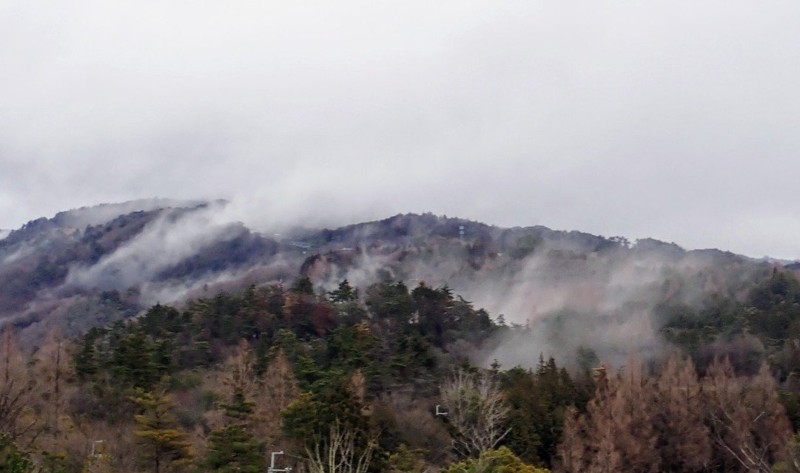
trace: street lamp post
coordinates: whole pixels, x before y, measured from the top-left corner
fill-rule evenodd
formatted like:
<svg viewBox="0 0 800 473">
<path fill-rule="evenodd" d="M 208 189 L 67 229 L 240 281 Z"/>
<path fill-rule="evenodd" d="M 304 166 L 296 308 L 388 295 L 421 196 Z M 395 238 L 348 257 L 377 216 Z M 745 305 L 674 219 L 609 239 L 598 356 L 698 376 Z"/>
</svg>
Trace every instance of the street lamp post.
<svg viewBox="0 0 800 473">
<path fill-rule="evenodd" d="M 270 465 L 266 473 L 287 473 L 293 469 L 289 467 L 285 468 L 277 468 L 275 465 L 276 455 L 282 455 L 285 453 L 282 451 L 275 452 L 271 452 L 271 458 Z"/>
</svg>

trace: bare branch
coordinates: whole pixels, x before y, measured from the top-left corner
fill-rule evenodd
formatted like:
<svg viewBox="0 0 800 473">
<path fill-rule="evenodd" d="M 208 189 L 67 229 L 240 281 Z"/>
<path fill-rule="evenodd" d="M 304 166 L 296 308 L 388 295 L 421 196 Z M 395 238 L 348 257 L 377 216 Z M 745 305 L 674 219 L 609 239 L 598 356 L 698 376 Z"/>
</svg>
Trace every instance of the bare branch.
<svg viewBox="0 0 800 473">
<path fill-rule="evenodd" d="M 478 457 L 481 452 L 494 448 L 510 431 L 506 426 L 509 410 L 497 381 L 488 374 L 474 374 L 458 369 L 440 387 L 442 398 L 448 409 L 448 420 L 455 432 L 453 447 L 459 455 L 466 457 Z"/>
<path fill-rule="evenodd" d="M 365 473 L 369 467 L 374 449 L 374 439 L 369 439 L 364 449 L 357 448 L 356 441 L 358 436 L 355 431 L 344 426 L 337 420 L 330 428 L 328 436 L 323 438 L 317 437 L 312 448 L 306 446 L 306 467 L 310 473 Z"/>
</svg>

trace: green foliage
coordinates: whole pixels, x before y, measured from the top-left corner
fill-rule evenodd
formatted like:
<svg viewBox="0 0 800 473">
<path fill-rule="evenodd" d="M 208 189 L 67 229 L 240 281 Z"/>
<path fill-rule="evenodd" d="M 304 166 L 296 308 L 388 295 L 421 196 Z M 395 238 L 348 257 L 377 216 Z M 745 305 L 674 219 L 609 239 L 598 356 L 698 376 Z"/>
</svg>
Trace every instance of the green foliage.
<svg viewBox="0 0 800 473">
<path fill-rule="evenodd" d="M 258 472 L 264 470 L 264 446 L 254 435 L 254 414 L 257 404 L 248 398 L 246 392 L 250 392 L 249 387 L 253 377 L 255 368 L 252 350 L 245 341 L 241 341 L 236 352 L 227 365 L 228 374 L 224 382 L 229 388 L 229 401 L 220 405 L 227 419 L 224 426 L 212 432 L 209 437 L 208 448 L 203 464 L 208 471 L 235 472 Z"/>
<path fill-rule="evenodd" d="M 403 326 L 409 322 L 415 310 L 415 303 L 408 291 L 407 287 L 402 281 L 394 283 L 386 283 L 373 286 L 368 290 L 366 303 L 371 312 L 378 320 L 382 320 L 390 323 L 396 326 Z"/>
<path fill-rule="evenodd" d="M 333 372 L 313 385 L 311 392 L 303 393 L 288 406 L 281 414 L 283 431 L 290 438 L 302 443 L 310 439 L 327 435 L 330 427 L 335 422 L 340 422 L 343 428 L 356 430 L 363 434 L 367 434 L 369 421 L 364 414 L 364 405 L 353 395 L 348 384 L 349 380 L 340 373 Z"/>
<path fill-rule="evenodd" d="M 401 444 L 396 451 L 390 454 L 387 463 L 387 471 L 390 473 L 416 473 L 424 470 L 424 462 L 422 459 L 423 452 L 409 449 L 405 444 Z"/>
<path fill-rule="evenodd" d="M 0 435 L 0 471 L 10 473 L 34 473 L 35 471 L 32 462 L 28 453 L 19 450 L 15 444 L 6 435 Z"/>
<path fill-rule="evenodd" d="M 55 454 L 48 452 L 40 452 L 41 464 L 41 473 L 69 473 L 74 471 L 74 467 L 69 462 L 69 458 L 64 453 Z"/>
<path fill-rule="evenodd" d="M 89 378 L 96 374 L 100 366 L 100 362 L 96 345 L 99 339 L 105 334 L 105 330 L 97 327 L 92 327 L 79 342 L 79 349 L 76 353 L 73 360 L 76 373 L 84 379 Z"/>
<path fill-rule="evenodd" d="M 310 295 L 314 295 L 314 289 L 313 285 L 311 281 L 308 277 L 302 277 L 297 280 L 291 289 L 292 292 L 298 294 Z"/>
<path fill-rule="evenodd" d="M 137 330 L 123 335 L 118 341 L 112 355 L 111 363 L 113 376 L 122 383 L 136 388 L 149 389 L 159 380 L 159 373 L 154 359 L 155 349 L 152 342 L 145 333 Z"/>
<path fill-rule="evenodd" d="M 660 316 L 666 320 L 662 332 L 667 339 L 680 347 L 689 354 L 701 369 L 717 357 L 728 356 L 738 372 L 754 374 L 762 360 L 769 360 L 775 368 L 787 374 L 794 369 L 793 356 L 788 352 L 800 343 L 800 282 L 789 272 L 776 269 L 769 278 L 752 288 L 746 300 L 739 302 L 732 299 L 715 297 L 708 299 L 703 307 L 697 310 L 681 305 L 659 307 Z"/>
<path fill-rule="evenodd" d="M 186 433 L 178 429 L 176 419 L 171 412 L 172 404 L 169 396 L 162 392 L 146 392 L 140 389 L 132 400 L 140 408 L 141 413 L 134 416 L 138 428 L 134 432 L 139 448 L 139 453 L 143 464 L 148 466 L 155 473 L 178 471 L 184 470 L 189 464 L 193 456 Z"/>
<path fill-rule="evenodd" d="M 331 366 L 344 367 L 355 369 L 362 368 L 368 365 L 371 360 L 371 353 L 379 347 L 380 341 L 377 337 L 373 335 L 368 325 L 364 324 L 358 326 L 348 327 L 340 327 L 332 331 L 327 338 L 327 359 Z"/>
<path fill-rule="evenodd" d="M 138 323 L 141 327 L 144 333 L 152 337 L 169 337 L 182 332 L 184 325 L 189 322 L 188 314 L 182 314 L 173 307 L 157 304 L 147 311 L 145 315 L 138 320 Z"/>
<path fill-rule="evenodd" d="M 516 242 L 513 248 L 510 249 L 509 256 L 514 259 L 523 259 L 534 252 L 542 243 L 543 241 L 541 237 L 532 235 L 526 235 L 519 238 Z"/>
<path fill-rule="evenodd" d="M 141 317 L 88 331 L 73 348 L 73 363 L 80 394 L 70 401 L 71 414 L 92 420 L 103 419 L 110 425 L 137 412 L 136 436 L 142 458 L 152 468 L 156 456 L 161 456 L 160 470 L 185 468 L 190 454 L 184 433 L 178 429 L 165 393 L 148 394 L 163 382 L 184 399 L 194 399 L 194 415 L 182 417 L 184 428 L 204 426 L 204 411 L 223 409 L 227 417 L 224 425 L 210 433 L 198 468 L 203 471 L 263 471 L 265 424 L 255 423 L 269 414 L 274 429 L 281 420 L 281 433 L 272 430 L 266 436 L 300 449 L 325 441 L 334 422 L 353 435 L 355 446 L 363 452 L 371 441 L 375 446 L 372 471 L 415 472 L 446 464 L 452 439 L 451 419 L 434 418 L 429 409 L 441 401 L 437 390 L 441 375 L 464 354 L 481 348 L 500 331 L 511 334 L 524 328 L 494 324 L 489 314 L 454 294 L 447 286 L 433 287 L 421 284 L 411 290 L 400 281 L 370 285 L 361 298 L 346 279 L 327 295 L 315 295 L 311 280 L 302 277 L 289 292 L 279 286 L 251 287 L 239 293 L 223 293 L 189 302 L 182 309 L 156 304 Z M 781 398 L 796 429 L 800 422 L 800 286 L 790 274 L 778 271 L 741 301 L 721 297 L 708 299 L 702 308 L 665 304 L 657 309 L 666 337 L 701 361 L 727 354 L 738 369 L 751 369 L 767 357 L 782 384 Z M 534 471 L 530 465 L 551 466 L 556 462 L 556 448 L 563 436 L 565 411 L 571 406 L 583 413 L 594 388 L 589 371 L 598 365 L 597 355 L 583 347 L 578 354 L 578 372 L 569 374 L 552 359 L 542 359 L 533 370 L 493 368 L 501 384 L 503 400 L 510 409 L 502 428 L 512 427 L 499 444 L 505 448 L 484 452 L 480 459 L 451 466 L 448 472 L 499 471 Z M 254 371 L 262 376 L 278 352 L 284 353 L 302 391 L 278 417 L 278 410 L 265 415 L 263 399 L 256 407 L 242 390 L 223 395 L 207 384 L 207 373 L 228 358 L 241 339 L 254 352 Z M 520 259 L 536 250 L 536 242 L 519 240 Z M 392 397 L 397 394 L 409 397 L 402 403 Z M 110 304 L 120 295 L 107 294 Z"/>
<path fill-rule="evenodd" d="M 264 457 L 264 448 L 247 429 L 244 424 L 233 424 L 212 432 L 209 437 L 209 444 L 208 451 L 202 465 L 209 471 L 228 473 L 240 472 L 247 473 L 256 473 L 263 472 L 266 467 Z"/>
<path fill-rule="evenodd" d="M 209 471 L 257 473 L 264 470 L 264 445 L 256 439 L 250 427 L 250 422 L 254 409 L 255 403 L 247 400 L 242 389 L 234 387 L 230 402 L 222 405 L 226 416 L 233 421 L 223 427 L 212 432 L 209 437 L 208 450 L 202 464 Z"/>
<path fill-rule="evenodd" d="M 234 419 L 245 420 L 253 413 L 255 403 L 246 400 L 245 396 L 241 389 L 235 389 L 230 403 L 221 405 L 224 409 L 226 415 Z"/>
<path fill-rule="evenodd" d="M 541 356 L 536 372 L 515 368 L 504 373 L 503 380 L 507 401 L 511 407 L 509 418 L 510 432 L 503 442 L 526 462 L 552 464 L 555 459 L 557 447 L 561 440 L 565 409 L 569 406 L 576 406 L 583 409 L 592 395 L 593 387 L 590 383 L 576 383 L 565 369 L 559 369 L 552 357 L 545 361 Z"/>
<path fill-rule="evenodd" d="M 467 459 L 466 461 L 452 465 L 442 473 L 548 473 L 549 470 L 537 468 L 524 463 L 510 450 L 506 447 L 500 447 L 499 449 L 483 451 L 478 459 Z"/>
<path fill-rule="evenodd" d="M 344 279 L 339 285 L 337 289 L 329 293 L 329 297 L 332 302 L 337 303 L 341 303 L 350 302 L 354 301 L 358 299 L 358 289 L 352 287 L 349 283 L 347 279 Z"/>
<path fill-rule="evenodd" d="M 446 287 L 434 289 L 421 285 L 411 293 L 402 282 L 376 284 L 368 290 L 367 304 L 374 318 L 368 317 L 364 306 L 357 299 L 357 290 L 344 281 L 331 293 L 335 303 L 302 292 L 286 293 L 279 287 L 250 288 L 239 294 L 219 294 L 210 299 L 200 299 L 189 303 L 184 311 L 157 303 L 143 317 L 115 324 L 109 329 L 92 329 L 82 338 L 73 360 L 80 378 L 94 381 L 95 402 L 102 405 L 101 413 L 124 414 L 126 400 L 133 388 L 151 389 L 165 376 L 173 376 L 184 370 L 210 367 L 223 360 L 227 349 L 242 339 L 248 340 L 257 354 L 257 370 L 262 373 L 276 349 L 282 348 L 292 363 L 301 386 L 307 389 L 324 377 L 324 371 L 351 372 L 358 369 L 366 375 L 369 393 L 378 393 L 399 383 L 424 381 L 434 387 L 431 374 L 438 364 L 433 349 L 441 349 L 458 340 L 466 340 L 470 345 L 478 346 L 491 335 L 495 327 L 485 310 L 477 310 Z"/>
<path fill-rule="evenodd" d="M 448 288 L 433 289 L 422 283 L 411 292 L 417 310 L 418 318 L 417 324 L 420 333 L 430 338 L 432 345 L 442 348 L 446 341 L 446 332 L 454 328 L 456 320 L 451 310 L 453 306 L 453 300 L 452 291 Z"/>
<path fill-rule="evenodd" d="M 537 387 L 534 374 L 516 367 L 507 373 L 505 382 L 508 402 L 511 408 L 509 415 L 509 421 L 510 431 L 506 438 L 504 443 L 516 452 L 524 460 L 533 463 L 548 459 L 550 455 L 550 445 L 544 446 L 540 433 L 548 437 L 546 424 L 550 423 L 545 420 L 548 414 L 545 403 L 536 395 Z"/>
</svg>

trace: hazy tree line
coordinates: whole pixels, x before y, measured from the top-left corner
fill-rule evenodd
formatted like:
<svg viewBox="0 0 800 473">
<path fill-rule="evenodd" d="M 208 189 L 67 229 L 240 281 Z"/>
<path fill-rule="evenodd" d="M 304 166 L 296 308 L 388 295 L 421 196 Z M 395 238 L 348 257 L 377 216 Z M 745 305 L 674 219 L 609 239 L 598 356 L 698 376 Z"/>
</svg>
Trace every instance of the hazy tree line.
<svg viewBox="0 0 800 473">
<path fill-rule="evenodd" d="M 94 327 L 74 341 L 52 336 L 32 353 L 17 346 L 12 329 L 4 330 L 0 355 L 0 472 L 266 472 L 272 452 L 282 451 L 275 466 L 314 473 L 365 472 L 529 473 L 549 470 L 568 472 L 706 472 L 799 471 L 795 443 L 798 414 L 797 362 L 800 351 L 800 284 L 789 274 L 778 271 L 741 301 L 709 300 L 702 308 L 660 307 L 667 316 L 663 331 L 677 349 L 664 359 L 640 360 L 633 356 L 625 366 L 605 367 L 585 349 L 583 365 L 568 369 L 541 355 L 534 369 L 493 365 L 489 370 L 473 366 L 469 357 L 522 327 L 506 326 L 443 287 L 434 288 L 421 284 L 411 290 L 401 282 L 378 283 L 360 292 L 344 281 L 332 292 L 320 293 L 306 277 L 289 288 L 270 285 L 193 301 L 181 309 L 156 304 L 141 316 L 106 327 Z"/>
</svg>

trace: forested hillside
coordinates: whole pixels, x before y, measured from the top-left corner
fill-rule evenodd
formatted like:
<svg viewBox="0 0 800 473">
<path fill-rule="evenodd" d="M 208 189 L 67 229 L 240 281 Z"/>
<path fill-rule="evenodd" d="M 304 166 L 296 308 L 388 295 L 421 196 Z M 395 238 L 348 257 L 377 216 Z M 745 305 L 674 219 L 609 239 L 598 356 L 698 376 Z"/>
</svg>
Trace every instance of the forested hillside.
<svg viewBox="0 0 800 473">
<path fill-rule="evenodd" d="M 505 323 L 453 293 L 448 287 L 408 286 L 399 281 L 375 283 L 360 291 L 345 280 L 326 293 L 304 276 L 289 286 L 265 285 L 193 300 L 180 307 L 156 304 L 140 316 L 91 329 L 75 339 L 53 334 L 32 352 L 16 345 L 13 328 L 3 332 L 1 429 L 3 471 L 119 471 L 265 471 L 275 451 L 275 467 L 314 472 L 434 472 L 637 471 L 708 472 L 791 471 L 798 453 L 792 440 L 800 417 L 796 382 L 800 286 L 790 273 L 777 271 L 765 282 L 751 287 L 744 301 L 711 298 L 697 311 L 680 304 L 660 308 L 671 315 L 662 332 L 678 349 L 665 349 L 661 356 L 643 358 L 632 352 L 624 365 L 607 366 L 588 348 L 581 348 L 569 368 L 530 349 L 530 367 L 475 364 L 476 355 L 536 328 Z"/>
<path fill-rule="evenodd" d="M 495 358 L 506 364 L 529 364 L 527 352 L 513 349 L 525 345 L 575 364 L 574 353 L 581 347 L 591 347 L 600 357 L 620 364 L 630 351 L 659 353 L 662 349 L 661 329 L 670 317 L 660 307 L 682 305 L 696 311 L 709 296 L 741 302 L 752 285 L 767 280 L 776 264 L 751 259 L 718 250 L 685 250 L 676 245 L 649 239 L 634 240 L 552 230 L 542 226 L 502 228 L 471 221 L 428 214 L 409 214 L 332 229 L 282 229 L 280 233 L 253 230 L 230 216 L 226 202 L 182 202 L 155 200 L 98 206 L 62 212 L 51 218 L 34 220 L 0 240 L 0 324 L 13 324 L 23 345 L 35 345 L 55 329 L 71 338 L 95 326 L 128 319 L 158 303 L 181 306 L 192 299 L 212 297 L 219 292 L 235 293 L 253 285 L 290 284 L 298 275 L 308 277 L 317 287 L 330 292 L 345 278 L 362 291 L 373 283 L 402 280 L 412 287 L 423 281 L 434 287 L 446 286 L 507 322 L 536 328 L 527 337 L 486 352 L 482 362 L 488 365 Z"/>
<path fill-rule="evenodd" d="M 282 234 L 258 232 L 225 217 L 226 204 L 153 200 L 78 209 L 31 222 L 0 239 L 0 447 L 3 472 L 162 472 L 265 471 L 274 457 L 276 471 L 341 472 L 663 472 L 795 471 L 798 452 L 793 439 L 800 425 L 800 288 L 793 266 L 754 260 L 718 250 L 684 250 L 675 244 L 557 231 L 542 226 L 504 229 L 457 218 L 411 214 L 333 229 L 285 229 Z"/>
</svg>

